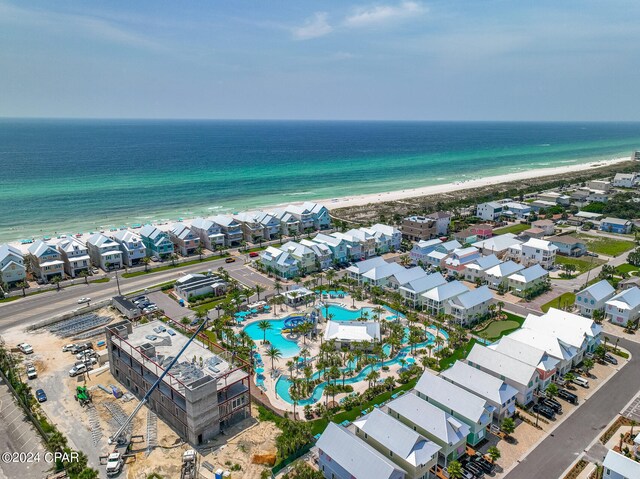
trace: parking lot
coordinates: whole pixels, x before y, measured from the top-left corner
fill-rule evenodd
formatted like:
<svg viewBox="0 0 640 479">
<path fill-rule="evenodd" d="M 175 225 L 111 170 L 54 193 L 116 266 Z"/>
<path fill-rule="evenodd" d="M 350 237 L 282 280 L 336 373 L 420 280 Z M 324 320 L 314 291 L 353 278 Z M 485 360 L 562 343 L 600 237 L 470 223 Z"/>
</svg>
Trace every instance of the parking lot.
<svg viewBox="0 0 640 479">
<path fill-rule="evenodd" d="M 40 453 L 40 462 L 23 463 L 19 462 L 13 463 L 0 460 L 0 478 L 43 479 L 50 465 L 45 462 L 44 457 L 46 450 L 39 434 L 29 420 L 25 417 L 24 412 L 17 404 L 7 385 L 0 378 L 0 454 L 6 452 L 15 453 Z"/>
</svg>

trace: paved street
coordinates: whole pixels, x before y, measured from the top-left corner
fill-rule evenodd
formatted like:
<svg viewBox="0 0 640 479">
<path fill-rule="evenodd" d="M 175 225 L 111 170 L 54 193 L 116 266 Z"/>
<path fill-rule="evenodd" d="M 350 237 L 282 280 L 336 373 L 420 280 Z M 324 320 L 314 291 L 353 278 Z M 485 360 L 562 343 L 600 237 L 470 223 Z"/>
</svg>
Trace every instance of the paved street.
<svg viewBox="0 0 640 479">
<path fill-rule="evenodd" d="M 631 352 L 633 358 L 599 390 L 589 399 L 582 404 L 579 408 L 548 437 L 544 440 L 515 468 L 507 475 L 505 479 L 557 478 L 569 467 L 593 440 L 596 436 L 600 435 L 612 419 L 621 412 L 630 400 L 637 395 L 640 384 L 640 344 L 622 338 L 618 344 Z"/>
</svg>

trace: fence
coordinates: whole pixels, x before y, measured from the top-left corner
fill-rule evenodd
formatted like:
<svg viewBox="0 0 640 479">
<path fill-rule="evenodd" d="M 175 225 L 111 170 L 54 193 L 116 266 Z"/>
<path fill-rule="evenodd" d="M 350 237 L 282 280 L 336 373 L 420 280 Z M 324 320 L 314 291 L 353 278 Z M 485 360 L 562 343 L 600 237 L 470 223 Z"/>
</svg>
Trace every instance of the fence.
<svg viewBox="0 0 640 479">
<path fill-rule="evenodd" d="M 286 458 L 281 462 L 277 464 L 271 469 L 272 477 L 274 477 L 280 472 L 301 457 L 309 452 L 315 443 L 310 442 L 291 455 Z"/>
</svg>

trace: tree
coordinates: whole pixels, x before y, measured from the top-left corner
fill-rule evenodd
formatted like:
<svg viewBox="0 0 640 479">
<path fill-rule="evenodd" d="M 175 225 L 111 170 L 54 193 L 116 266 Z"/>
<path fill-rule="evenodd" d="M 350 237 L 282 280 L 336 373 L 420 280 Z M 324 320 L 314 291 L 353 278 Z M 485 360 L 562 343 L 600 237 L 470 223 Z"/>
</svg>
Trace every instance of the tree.
<svg viewBox="0 0 640 479">
<path fill-rule="evenodd" d="M 84 270 L 79 273 L 79 277 L 80 277 L 84 278 L 85 282 L 85 284 L 88 284 L 88 279 L 89 273 L 86 271 Z"/>
<path fill-rule="evenodd" d="M 198 247 L 196 247 L 195 252 L 199 257 L 199 261 L 202 261 L 204 250 L 203 246 L 202 245 L 198 245 Z"/>
<path fill-rule="evenodd" d="M 512 418 L 508 417 L 504 419 L 503 420 L 500 426 L 501 431 L 503 432 L 508 436 L 512 434 L 515 430 L 515 422 Z"/>
<path fill-rule="evenodd" d="M 268 320 L 263 320 L 258 323 L 258 327 L 262 332 L 263 330 L 263 342 L 266 342 L 266 332 L 271 329 L 271 324 Z"/>
<path fill-rule="evenodd" d="M 556 384 L 554 383 L 550 383 L 547 387 L 545 391 L 548 397 L 551 398 L 555 397 L 558 393 L 558 388 Z"/>
<path fill-rule="evenodd" d="M 148 265 L 150 264 L 151 260 L 150 258 L 145 256 L 141 261 L 144 265 L 144 271 L 147 272 L 148 272 Z"/>
<path fill-rule="evenodd" d="M 379 379 L 380 375 L 379 371 L 373 370 L 366 376 L 366 378 L 368 382 L 368 387 L 371 388 L 374 383 Z"/>
<path fill-rule="evenodd" d="M 17 284 L 17 287 L 21 288 L 22 292 L 22 296 L 25 297 L 26 295 L 25 289 L 30 286 L 28 284 L 26 281 L 22 281 Z"/>
<path fill-rule="evenodd" d="M 260 285 L 261 284 L 256 284 L 255 288 L 254 286 L 254 291 L 256 292 L 258 301 L 260 301 L 260 294 L 265 291 L 266 288 Z"/>
<path fill-rule="evenodd" d="M 50 280 L 51 284 L 55 284 L 56 286 L 57 291 L 60 291 L 61 287 L 60 284 L 62 280 L 61 276 L 56 275 Z"/>
<path fill-rule="evenodd" d="M 487 451 L 487 453 L 493 462 L 495 462 L 501 457 L 501 453 L 499 449 L 495 446 L 491 446 Z"/>
<path fill-rule="evenodd" d="M 271 365 L 272 371 L 274 368 L 274 361 L 282 358 L 282 353 L 278 348 L 270 347 L 267 352 L 266 354 L 271 360 Z"/>
<path fill-rule="evenodd" d="M 583 360 L 582 368 L 588 375 L 590 371 L 594 366 L 595 364 L 593 360 L 588 358 Z"/>
<path fill-rule="evenodd" d="M 568 383 L 572 383 L 575 378 L 575 376 L 573 373 L 569 372 L 564 375 L 564 380 Z"/>
<path fill-rule="evenodd" d="M 605 316 L 603 311 L 599 309 L 595 309 L 592 314 L 592 318 L 597 324 L 601 324 L 604 319 L 604 315 Z"/>
<path fill-rule="evenodd" d="M 169 257 L 171 261 L 172 266 L 176 267 L 176 261 L 178 258 L 177 254 L 173 253 L 172 252 L 169 256 Z"/>
<path fill-rule="evenodd" d="M 77 479 L 98 479 L 99 475 L 98 471 L 94 469 L 90 468 L 86 468 L 79 473 L 81 474 L 78 474 Z"/>
<path fill-rule="evenodd" d="M 454 460 L 449 463 L 447 470 L 448 474 L 451 479 L 461 479 L 464 477 L 463 470 L 462 466 L 461 466 L 460 462 Z"/>
</svg>

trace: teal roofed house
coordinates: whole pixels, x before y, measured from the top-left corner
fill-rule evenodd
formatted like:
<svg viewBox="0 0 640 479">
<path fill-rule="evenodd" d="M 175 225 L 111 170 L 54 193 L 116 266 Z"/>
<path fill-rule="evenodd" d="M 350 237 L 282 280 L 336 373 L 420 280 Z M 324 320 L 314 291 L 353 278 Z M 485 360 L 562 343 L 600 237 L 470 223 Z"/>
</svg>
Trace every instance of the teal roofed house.
<svg viewBox="0 0 640 479">
<path fill-rule="evenodd" d="M 151 225 L 145 225 L 140 231 L 140 236 L 147 250 L 147 254 L 151 256 L 155 255 L 161 258 L 165 258 L 174 253 L 174 245 L 167 233 Z"/>
</svg>

